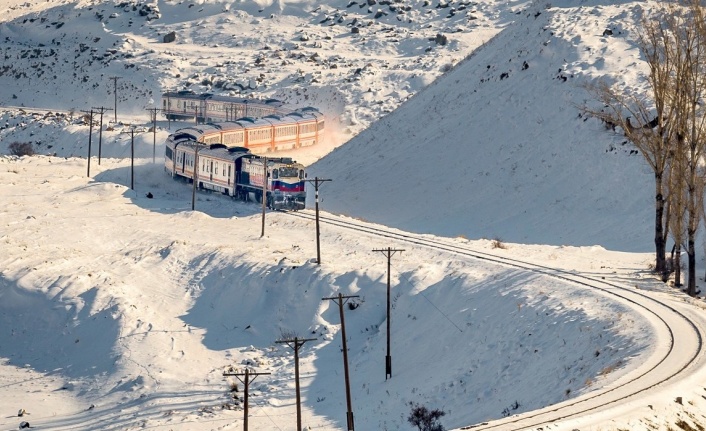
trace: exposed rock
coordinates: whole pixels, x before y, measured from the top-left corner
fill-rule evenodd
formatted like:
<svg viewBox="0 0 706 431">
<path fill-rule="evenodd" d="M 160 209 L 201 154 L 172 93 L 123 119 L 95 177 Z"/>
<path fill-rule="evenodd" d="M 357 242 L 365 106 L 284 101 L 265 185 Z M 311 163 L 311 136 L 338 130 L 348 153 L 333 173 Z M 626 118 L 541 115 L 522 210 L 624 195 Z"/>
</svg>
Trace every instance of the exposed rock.
<svg viewBox="0 0 706 431">
<path fill-rule="evenodd" d="M 176 32 L 172 31 L 164 36 L 163 39 L 163 43 L 170 43 L 175 42 L 176 38 Z"/>
</svg>

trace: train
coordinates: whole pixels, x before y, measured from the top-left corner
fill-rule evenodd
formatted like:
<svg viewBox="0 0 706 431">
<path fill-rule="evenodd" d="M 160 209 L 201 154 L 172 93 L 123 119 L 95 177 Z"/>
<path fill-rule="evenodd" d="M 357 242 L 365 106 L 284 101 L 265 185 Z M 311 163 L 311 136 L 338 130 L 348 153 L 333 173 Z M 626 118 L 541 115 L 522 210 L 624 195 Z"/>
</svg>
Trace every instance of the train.
<svg viewBox="0 0 706 431">
<path fill-rule="evenodd" d="M 162 93 L 162 106 L 161 111 L 165 118 L 172 120 L 196 120 L 201 123 L 231 121 L 245 117 L 252 117 L 257 118 L 269 115 L 286 115 L 296 110 L 293 106 L 284 103 L 276 99 L 262 99 L 235 97 L 205 93 L 199 93 L 189 90 L 182 90 Z"/>
<path fill-rule="evenodd" d="M 305 208 L 306 196 L 305 188 L 306 174 L 303 165 L 285 157 L 266 157 L 253 154 L 248 148 L 237 146 L 228 147 L 220 143 L 205 144 L 197 141 L 187 134 L 173 134 L 167 139 L 165 154 L 165 169 L 174 179 L 183 178 L 190 182 L 195 182 L 199 189 L 212 190 L 245 201 L 254 201 L 262 203 L 264 198 L 267 207 L 274 210 L 286 210 L 297 211 Z"/>
<path fill-rule="evenodd" d="M 228 147 L 246 147 L 256 154 L 292 149 L 314 145 L 324 139 L 325 125 L 324 115 L 314 107 L 295 108 L 274 99 L 264 100 L 239 98 L 189 92 L 164 93 L 162 112 L 170 119 L 195 119 L 195 126 L 181 129 L 176 133 L 189 133 L 199 142 L 206 144 L 220 143 Z"/>
</svg>

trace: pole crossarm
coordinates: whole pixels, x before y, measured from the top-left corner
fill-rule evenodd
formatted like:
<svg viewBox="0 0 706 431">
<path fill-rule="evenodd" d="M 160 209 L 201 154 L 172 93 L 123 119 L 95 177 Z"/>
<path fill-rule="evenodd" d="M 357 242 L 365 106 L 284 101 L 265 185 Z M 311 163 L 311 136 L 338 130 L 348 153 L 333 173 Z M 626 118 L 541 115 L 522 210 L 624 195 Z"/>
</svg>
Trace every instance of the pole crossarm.
<svg viewBox="0 0 706 431">
<path fill-rule="evenodd" d="M 290 339 L 282 340 L 275 341 L 276 344 L 287 344 L 290 348 L 295 349 L 296 349 L 308 341 L 314 341 L 318 339 L 316 338 L 312 338 L 302 339 L 295 337 L 294 339 Z"/>
<path fill-rule="evenodd" d="M 234 376 L 244 384 L 246 384 L 244 380 L 239 377 L 244 376 L 251 377 L 253 378 L 248 378 L 248 383 L 252 383 L 255 379 L 257 377 L 263 375 L 269 375 L 272 373 L 267 373 L 249 372 L 249 370 L 244 371 L 246 372 L 238 373 L 228 373 L 224 372 L 222 376 Z"/>
<path fill-rule="evenodd" d="M 338 305 L 342 305 L 346 303 L 348 299 L 353 298 L 358 298 L 361 296 L 357 295 L 349 295 L 345 296 L 340 294 L 338 296 L 332 297 L 325 297 L 321 299 L 324 300 L 332 300 Z M 346 300 L 341 303 L 340 301 L 342 300 L 344 299 Z"/>
</svg>

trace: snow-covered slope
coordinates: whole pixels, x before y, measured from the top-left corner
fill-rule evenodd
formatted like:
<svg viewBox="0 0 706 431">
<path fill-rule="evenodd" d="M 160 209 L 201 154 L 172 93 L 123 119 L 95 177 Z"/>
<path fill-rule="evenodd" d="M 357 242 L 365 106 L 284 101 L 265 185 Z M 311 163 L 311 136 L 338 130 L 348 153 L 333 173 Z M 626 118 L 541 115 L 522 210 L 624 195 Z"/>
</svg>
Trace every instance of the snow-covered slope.
<svg viewBox="0 0 706 431">
<path fill-rule="evenodd" d="M 413 231 L 474 238 L 499 238 L 513 242 L 585 245 L 599 244 L 609 248 L 633 251 L 650 249 L 652 179 L 641 157 L 617 134 L 581 114 L 581 106 L 591 100 L 582 86 L 602 73 L 612 73 L 638 57 L 627 41 L 628 32 L 618 30 L 617 15 L 633 16 L 624 6 L 571 8 L 560 2 L 548 7 L 543 2 L 518 14 L 515 22 L 478 50 L 473 55 L 395 111 L 313 166 L 311 174 L 335 180 L 323 192 L 326 209 Z M 612 68 L 606 69 L 608 55 L 617 55 Z M 614 28 L 613 36 L 601 36 L 605 28 Z"/>
</svg>

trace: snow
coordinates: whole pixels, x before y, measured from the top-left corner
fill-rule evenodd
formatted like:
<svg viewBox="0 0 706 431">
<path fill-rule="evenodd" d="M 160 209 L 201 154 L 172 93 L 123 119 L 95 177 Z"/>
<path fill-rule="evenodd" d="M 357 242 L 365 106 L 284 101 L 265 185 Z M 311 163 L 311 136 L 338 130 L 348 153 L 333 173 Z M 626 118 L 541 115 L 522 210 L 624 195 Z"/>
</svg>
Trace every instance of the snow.
<svg viewBox="0 0 706 431">
<path fill-rule="evenodd" d="M 591 101 L 583 86 L 604 75 L 633 92 L 645 87 L 631 26 L 655 3 L 631 1 L 497 2 L 454 2 L 447 8 L 415 1 L 401 14 L 385 5 L 342 2 L 90 2 L 5 0 L 8 10 L 0 20 L 0 48 L 5 62 L 0 70 L 0 227 L 0 428 L 16 429 L 22 421 L 44 430 L 223 430 L 243 428 L 242 383 L 235 401 L 229 387 L 238 380 L 222 374 L 246 368 L 261 374 L 250 384 L 250 430 L 296 430 L 293 351 L 275 341 L 290 337 L 311 338 L 300 350 L 303 425 L 309 429 L 346 430 L 346 411 L 339 309 L 329 296 L 353 295 L 344 308 L 354 417 L 357 430 L 411 430 L 406 418 L 413 402 L 447 412 L 441 422 L 450 430 L 490 421 L 501 429 L 520 429 L 519 414 L 621 393 L 621 385 L 655 366 L 656 386 L 587 414 L 555 421 L 544 429 L 618 430 L 674 429 L 681 422 L 704 425 L 704 356 L 679 312 L 690 318 L 700 334 L 706 333 L 702 301 L 656 281 L 651 273 L 652 185 L 650 172 L 620 134 L 581 114 L 580 106 Z M 201 192 L 191 212 L 191 187 L 163 173 L 163 141 L 179 124 L 159 120 L 157 133 L 128 133 L 131 125 L 149 126 L 145 109 L 157 105 L 161 91 L 189 86 L 194 90 L 279 98 L 291 104 L 316 106 L 327 115 L 327 140 L 312 147 L 279 153 L 308 165 L 308 176 L 333 179 L 322 186 L 320 206 L 326 219 L 385 231 L 382 237 L 323 222 L 319 266 L 312 219 L 268 211 L 262 237 L 260 207 Z M 89 126 L 77 119 L 81 111 L 98 106 L 113 107 L 113 76 L 118 76 L 118 125 L 107 111 L 99 162 L 95 127 L 90 172 L 86 163 Z M 391 258 L 391 378 L 385 379 L 387 263 L 379 248 L 401 249 Z M 32 142 L 38 154 L 24 158 L 8 155 L 11 142 Z M 678 353 L 662 362 L 673 334 Z M 160 42 L 170 30 L 179 33 L 175 44 Z M 574 275 L 588 276 L 594 288 L 571 280 Z M 434 43 L 437 33 L 449 37 L 447 46 Z M 310 188 L 307 215 L 313 215 L 314 193 Z M 671 369 L 686 371 L 663 383 Z M 443 248 L 424 247 L 424 241 L 440 242 Z M 151 19 L 138 13 L 147 4 Z M 47 115 L 42 109 L 72 114 Z M 695 363 L 681 364 L 694 352 Z"/>
</svg>

